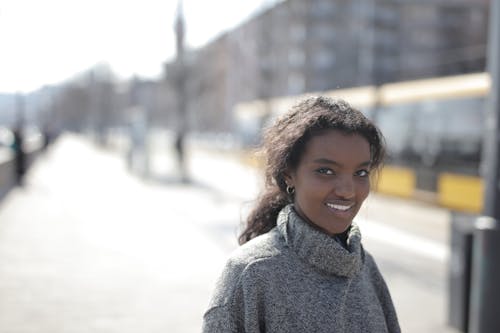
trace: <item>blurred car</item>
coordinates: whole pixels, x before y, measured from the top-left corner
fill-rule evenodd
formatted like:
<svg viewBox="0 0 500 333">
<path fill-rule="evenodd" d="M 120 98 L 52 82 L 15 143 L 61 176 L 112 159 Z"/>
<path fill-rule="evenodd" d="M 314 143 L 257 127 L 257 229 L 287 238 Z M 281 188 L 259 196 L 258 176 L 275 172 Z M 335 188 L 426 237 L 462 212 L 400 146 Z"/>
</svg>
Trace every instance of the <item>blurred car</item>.
<svg viewBox="0 0 500 333">
<path fill-rule="evenodd" d="M 12 159 L 13 153 L 12 149 L 14 138 L 14 136 L 12 132 L 9 128 L 0 126 L 0 165 L 1 165 L 6 161 L 8 161 Z"/>
<path fill-rule="evenodd" d="M 23 136 L 23 150 L 27 153 L 38 150 L 42 147 L 43 143 L 43 135 L 41 131 L 37 126 L 33 125 L 28 125 L 23 128 L 22 134 Z"/>
<path fill-rule="evenodd" d="M 5 127 L 0 127 L 0 147 L 4 147 L 11 148 L 13 144 L 14 140 L 14 136 L 12 131 L 9 128 Z"/>
</svg>

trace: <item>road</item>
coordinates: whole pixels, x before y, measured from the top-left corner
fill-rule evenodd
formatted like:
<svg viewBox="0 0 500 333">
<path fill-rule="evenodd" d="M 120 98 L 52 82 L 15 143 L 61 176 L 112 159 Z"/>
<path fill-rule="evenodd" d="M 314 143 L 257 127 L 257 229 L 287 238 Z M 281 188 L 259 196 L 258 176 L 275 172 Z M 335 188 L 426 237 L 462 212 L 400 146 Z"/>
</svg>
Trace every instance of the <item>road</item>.
<svg viewBox="0 0 500 333">
<path fill-rule="evenodd" d="M 31 169 L 24 187 L 13 190 L 0 205 L 0 332 L 41 332 L 45 333 L 98 332 L 199 332 L 202 316 L 217 277 L 228 254 L 235 248 L 239 222 L 259 190 L 258 171 L 241 163 L 237 157 L 226 153 L 195 149 L 189 150 L 188 161 L 191 184 L 177 183 L 171 151 L 157 147 L 152 151 L 149 178 L 129 173 L 122 154 L 98 148 L 87 140 L 73 135 L 64 135 Z M 404 332 L 455 332 L 446 327 L 446 271 L 448 256 L 447 245 L 449 214 L 442 209 L 373 194 L 358 217 L 366 248 L 375 256 L 391 290 Z"/>
</svg>

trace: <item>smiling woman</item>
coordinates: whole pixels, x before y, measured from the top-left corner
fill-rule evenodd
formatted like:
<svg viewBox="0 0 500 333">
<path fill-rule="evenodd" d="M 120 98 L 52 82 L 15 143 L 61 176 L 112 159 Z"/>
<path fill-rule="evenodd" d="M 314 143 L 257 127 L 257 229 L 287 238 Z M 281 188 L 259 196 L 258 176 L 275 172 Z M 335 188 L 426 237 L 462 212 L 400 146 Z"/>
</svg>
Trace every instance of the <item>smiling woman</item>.
<svg viewBox="0 0 500 333">
<path fill-rule="evenodd" d="M 369 192 L 370 187 L 369 178 L 369 172 L 371 163 L 369 142 L 359 134 L 345 134 L 339 130 L 325 130 L 325 133 L 312 137 L 306 145 L 298 166 L 285 173 L 287 187 L 295 190 L 294 203 L 295 211 L 306 221 L 319 228 L 324 232 L 331 235 L 341 234 L 347 230 Z"/>
<path fill-rule="evenodd" d="M 360 230 L 353 220 L 370 190 L 370 177 L 382 164 L 385 149 L 382 134 L 364 115 L 344 101 L 320 97 L 312 97 L 299 103 L 267 130 L 263 148 L 266 158 L 266 186 L 249 217 L 239 240 L 242 245 L 230 258 L 220 278 L 204 319 L 203 332 L 401 332 L 388 289 L 371 255 L 362 248 Z"/>
</svg>

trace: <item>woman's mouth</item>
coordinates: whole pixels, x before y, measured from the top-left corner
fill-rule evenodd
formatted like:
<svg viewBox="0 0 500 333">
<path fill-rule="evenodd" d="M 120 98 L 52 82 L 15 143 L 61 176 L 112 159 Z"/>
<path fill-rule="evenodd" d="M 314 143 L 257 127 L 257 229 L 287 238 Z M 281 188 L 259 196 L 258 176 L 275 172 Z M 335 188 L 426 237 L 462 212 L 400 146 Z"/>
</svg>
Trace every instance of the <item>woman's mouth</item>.
<svg viewBox="0 0 500 333">
<path fill-rule="evenodd" d="M 333 210 L 338 211 L 344 212 L 349 210 L 350 209 L 354 206 L 354 203 L 346 204 L 342 204 L 326 203 L 326 206 Z"/>
</svg>

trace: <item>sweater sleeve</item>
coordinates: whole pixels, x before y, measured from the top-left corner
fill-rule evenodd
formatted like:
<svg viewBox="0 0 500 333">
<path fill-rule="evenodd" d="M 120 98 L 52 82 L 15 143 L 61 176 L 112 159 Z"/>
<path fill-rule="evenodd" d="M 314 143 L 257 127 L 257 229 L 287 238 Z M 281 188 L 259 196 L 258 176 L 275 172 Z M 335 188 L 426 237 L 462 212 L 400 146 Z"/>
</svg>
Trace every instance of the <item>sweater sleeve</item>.
<svg viewBox="0 0 500 333">
<path fill-rule="evenodd" d="M 205 314 L 203 320 L 202 333 L 237 333 L 238 329 L 235 320 L 235 316 L 231 313 L 231 309 L 226 305 L 210 308 Z"/>
<path fill-rule="evenodd" d="M 222 274 L 217 283 L 208 309 L 203 318 L 202 333 L 237 333 L 241 332 L 252 333 L 260 333 L 265 331 L 261 324 L 262 321 L 259 319 L 260 309 L 259 303 L 261 298 L 259 284 L 260 277 L 255 272 L 254 263 L 242 263 L 235 260 L 229 260 Z"/>
<path fill-rule="evenodd" d="M 369 262 L 371 269 L 372 282 L 374 286 L 379 300 L 384 312 L 386 324 L 388 329 L 389 333 L 400 333 L 401 331 L 395 309 L 389 290 L 385 281 L 372 256 L 367 253 L 367 258 Z"/>
<path fill-rule="evenodd" d="M 238 308 L 234 306 L 237 302 L 235 300 L 241 274 L 244 269 L 244 263 L 238 261 L 233 259 L 228 260 L 223 270 L 221 275 L 217 281 L 208 309 L 204 315 L 203 320 L 202 333 L 218 332 L 223 333 L 235 333 L 239 332 L 237 323 L 238 319 L 241 315 Z"/>
</svg>

